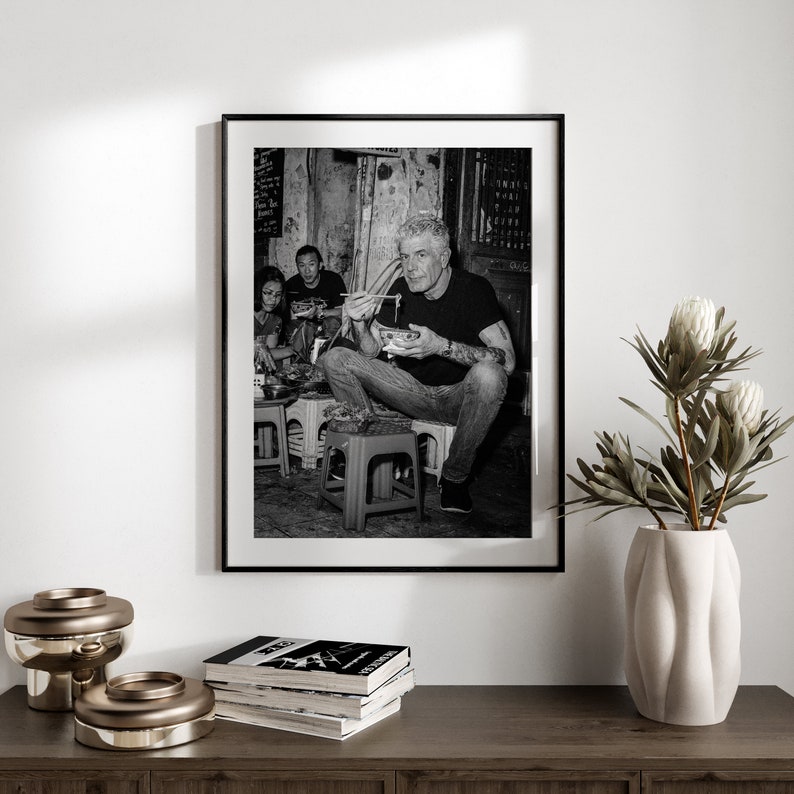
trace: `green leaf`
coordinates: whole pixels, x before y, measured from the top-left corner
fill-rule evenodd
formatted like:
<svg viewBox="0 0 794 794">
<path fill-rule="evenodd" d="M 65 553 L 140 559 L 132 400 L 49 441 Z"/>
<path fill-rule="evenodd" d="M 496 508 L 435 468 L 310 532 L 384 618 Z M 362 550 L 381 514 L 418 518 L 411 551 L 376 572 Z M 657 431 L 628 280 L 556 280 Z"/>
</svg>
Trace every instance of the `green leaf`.
<svg viewBox="0 0 794 794">
<path fill-rule="evenodd" d="M 689 508 L 689 502 L 687 494 L 680 487 L 665 466 L 659 466 L 659 473 L 662 476 L 657 481 L 665 490 L 672 501 L 686 514 Z"/>
<path fill-rule="evenodd" d="M 630 496 L 635 496 L 636 492 L 624 482 L 613 476 L 605 472 L 598 472 L 595 477 L 595 482 L 603 486 L 623 493 Z"/>
<path fill-rule="evenodd" d="M 635 506 L 642 506 L 642 502 L 630 495 L 593 483 L 591 486 L 592 490 L 603 500 L 604 504 L 610 505 L 613 504 L 621 504 Z"/>
<path fill-rule="evenodd" d="M 720 425 L 720 418 L 716 415 L 711 423 L 706 441 L 697 458 L 692 463 L 691 467 L 693 471 L 699 468 L 708 462 L 711 458 L 716 448 L 719 439 Z"/>
<path fill-rule="evenodd" d="M 676 443 L 673 437 L 669 432 L 655 417 L 635 403 L 623 397 L 618 397 L 621 401 L 630 407 L 659 429 L 671 443 Z"/>
<path fill-rule="evenodd" d="M 766 498 L 768 494 L 742 494 L 735 497 L 729 497 L 724 500 L 722 507 L 722 512 L 739 505 L 754 503 L 762 500 Z"/>
<path fill-rule="evenodd" d="M 586 482 L 581 481 L 569 474 L 567 474 L 568 479 L 576 485 L 580 489 L 586 493 L 588 497 L 571 501 L 565 503 L 574 503 L 582 501 L 591 500 L 597 501 L 599 497 Z"/>
<path fill-rule="evenodd" d="M 577 461 L 578 466 L 583 475 L 586 481 L 594 478 L 594 473 L 592 469 L 580 458 L 578 458 Z"/>
<path fill-rule="evenodd" d="M 691 400 L 689 400 L 683 405 L 684 412 L 687 418 L 685 433 L 686 447 L 690 447 L 705 407 L 705 400 L 708 393 L 708 389 L 699 389 Z"/>
<path fill-rule="evenodd" d="M 640 474 L 638 465 L 631 451 L 631 446 L 628 438 L 621 437 L 621 441 L 623 442 L 625 449 L 619 451 L 619 456 L 624 468 L 625 473 L 628 475 L 631 486 L 635 495 L 642 498 L 644 493 L 643 479 Z"/>
<path fill-rule="evenodd" d="M 666 383 L 669 390 L 674 396 L 680 391 L 681 385 L 680 356 L 676 353 L 672 353 L 668 362 L 666 374 Z"/>
<path fill-rule="evenodd" d="M 737 422 L 734 429 L 734 448 L 726 470 L 726 476 L 731 477 L 742 469 L 746 465 L 755 449 L 756 445 L 751 444 L 750 438 L 746 428 L 741 422 Z"/>
<path fill-rule="evenodd" d="M 593 523 L 596 521 L 600 520 L 609 515 L 616 512 L 633 508 L 629 505 L 620 505 L 612 508 L 601 513 L 594 517 L 589 523 Z"/>
<path fill-rule="evenodd" d="M 666 385 L 667 381 L 663 362 L 660 357 L 655 354 L 641 330 L 638 329 L 638 333 L 634 338 L 635 342 L 624 340 L 639 352 L 656 381 L 663 386 Z"/>
<path fill-rule="evenodd" d="M 709 370 L 710 364 L 707 350 L 703 349 L 698 352 L 686 371 L 680 376 L 679 383 L 682 390 L 692 386 L 696 387 Z"/>
</svg>

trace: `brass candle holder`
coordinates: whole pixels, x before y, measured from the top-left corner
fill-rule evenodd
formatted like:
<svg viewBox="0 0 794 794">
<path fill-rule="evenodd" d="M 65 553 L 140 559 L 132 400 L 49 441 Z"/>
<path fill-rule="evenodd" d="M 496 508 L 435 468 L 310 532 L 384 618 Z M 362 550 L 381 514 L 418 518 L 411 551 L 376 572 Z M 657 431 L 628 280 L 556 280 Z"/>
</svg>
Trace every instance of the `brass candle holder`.
<svg viewBox="0 0 794 794">
<path fill-rule="evenodd" d="M 106 681 L 106 666 L 123 654 L 132 639 L 133 607 L 127 600 L 107 596 L 104 590 L 92 588 L 63 588 L 37 592 L 32 599 L 9 608 L 5 614 L 4 623 L 5 647 L 12 660 L 27 669 L 27 700 L 30 708 L 46 711 L 72 711 L 75 698 L 89 687 Z"/>
</svg>

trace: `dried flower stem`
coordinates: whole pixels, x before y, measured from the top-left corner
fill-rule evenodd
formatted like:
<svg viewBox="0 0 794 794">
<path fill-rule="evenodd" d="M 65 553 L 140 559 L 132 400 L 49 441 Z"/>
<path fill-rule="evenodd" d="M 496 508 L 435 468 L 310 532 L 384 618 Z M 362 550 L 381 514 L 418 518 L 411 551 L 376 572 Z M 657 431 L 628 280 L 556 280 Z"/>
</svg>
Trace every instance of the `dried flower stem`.
<svg viewBox="0 0 794 794">
<path fill-rule="evenodd" d="M 699 530 L 700 528 L 698 509 L 695 499 L 694 486 L 689 456 L 683 429 L 680 412 L 680 401 L 677 395 L 674 399 L 676 424 L 677 432 L 685 474 L 686 478 L 690 509 L 690 520 L 693 530 Z"/>
<path fill-rule="evenodd" d="M 719 515 L 728 492 L 730 482 L 730 478 L 726 476 L 718 501 L 716 505 L 709 525 L 707 530 L 712 530 L 714 529 Z"/>
<path fill-rule="evenodd" d="M 668 528 L 660 514 L 648 503 L 646 501 L 645 506 L 654 517 L 659 525 L 660 529 L 667 530 Z"/>
</svg>

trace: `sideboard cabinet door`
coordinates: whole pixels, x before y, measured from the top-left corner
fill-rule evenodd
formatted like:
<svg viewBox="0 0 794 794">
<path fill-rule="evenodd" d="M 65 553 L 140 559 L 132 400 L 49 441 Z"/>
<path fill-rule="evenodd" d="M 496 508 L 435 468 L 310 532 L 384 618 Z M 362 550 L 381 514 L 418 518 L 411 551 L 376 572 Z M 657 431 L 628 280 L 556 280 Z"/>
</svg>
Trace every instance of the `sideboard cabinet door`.
<svg viewBox="0 0 794 794">
<path fill-rule="evenodd" d="M 201 772 L 180 772 L 176 773 L 153 772 L 151 778 L 152 794 L 394 794 L 394 773 L 342 772 L 309 771 L 305 772 L 214 772 Z"/>
<path fill-rule="evenodd" d="M 711 771 L 707 772 L 647 772 L 642 774 L 643 794 L 759 794 L 794 794 L 794 772 L 764 772 Z"/>
<path fill-rule="evenodd" d="M 90 771 L 49 770 L 34 772 L 0 772 L 0 794 L 149 794 L 149 772 L 112 771 L 108 770 L 94 772 Z"/>
<path fill-rule="evenodd" d="M 569 792 L 579 794 L 640 794 L 640 772 L 589 772 L 585 771 L 557 772 L 537 772 L 527 771 L 503 772 L 495 771 L 433 772 L 397 772 L 397 794 L 557 794 Z"/>
</svg>

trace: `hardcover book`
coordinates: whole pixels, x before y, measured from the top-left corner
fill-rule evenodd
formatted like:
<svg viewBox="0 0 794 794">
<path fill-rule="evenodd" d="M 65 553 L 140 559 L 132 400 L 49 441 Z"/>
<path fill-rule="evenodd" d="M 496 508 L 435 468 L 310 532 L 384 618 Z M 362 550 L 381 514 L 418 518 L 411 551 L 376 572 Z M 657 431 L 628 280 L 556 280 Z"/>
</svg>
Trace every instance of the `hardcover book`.
<svg viewBox="0 0 794 794">
<path fill-rule="evenodd" d="M 303 712 L 296 712 L 256 706 L 249 706 L 216 701 L 216 717 L 258 726 L 290 731 L 315 736 L 343 740 L 373 725 L 400 710 L 401 698 L 396 698 L 364 719 L 356 719 Z"/>
<path fill-rule="evenodd" d="M 216 700 L 243 705 L 259 706 L 292 711 L 310 712 L 332 716 L 359 719 L 367 717 L 395 698 L 402 696 L 415 687 L 415 671 L 408 666 L 368 696 L 311 690 L 291 689 L 264 686 L 211 681 L 205 682 L 215 691 Z"/>
<path fill-rule="evenodd" d="M 410 648 L 406 646 L 262 636 L 258 636 L 204 660 L 205 680 L 296 689 L 310 689 L 349 694 L 369 695 L 410 663 Z"/>
</svg>

